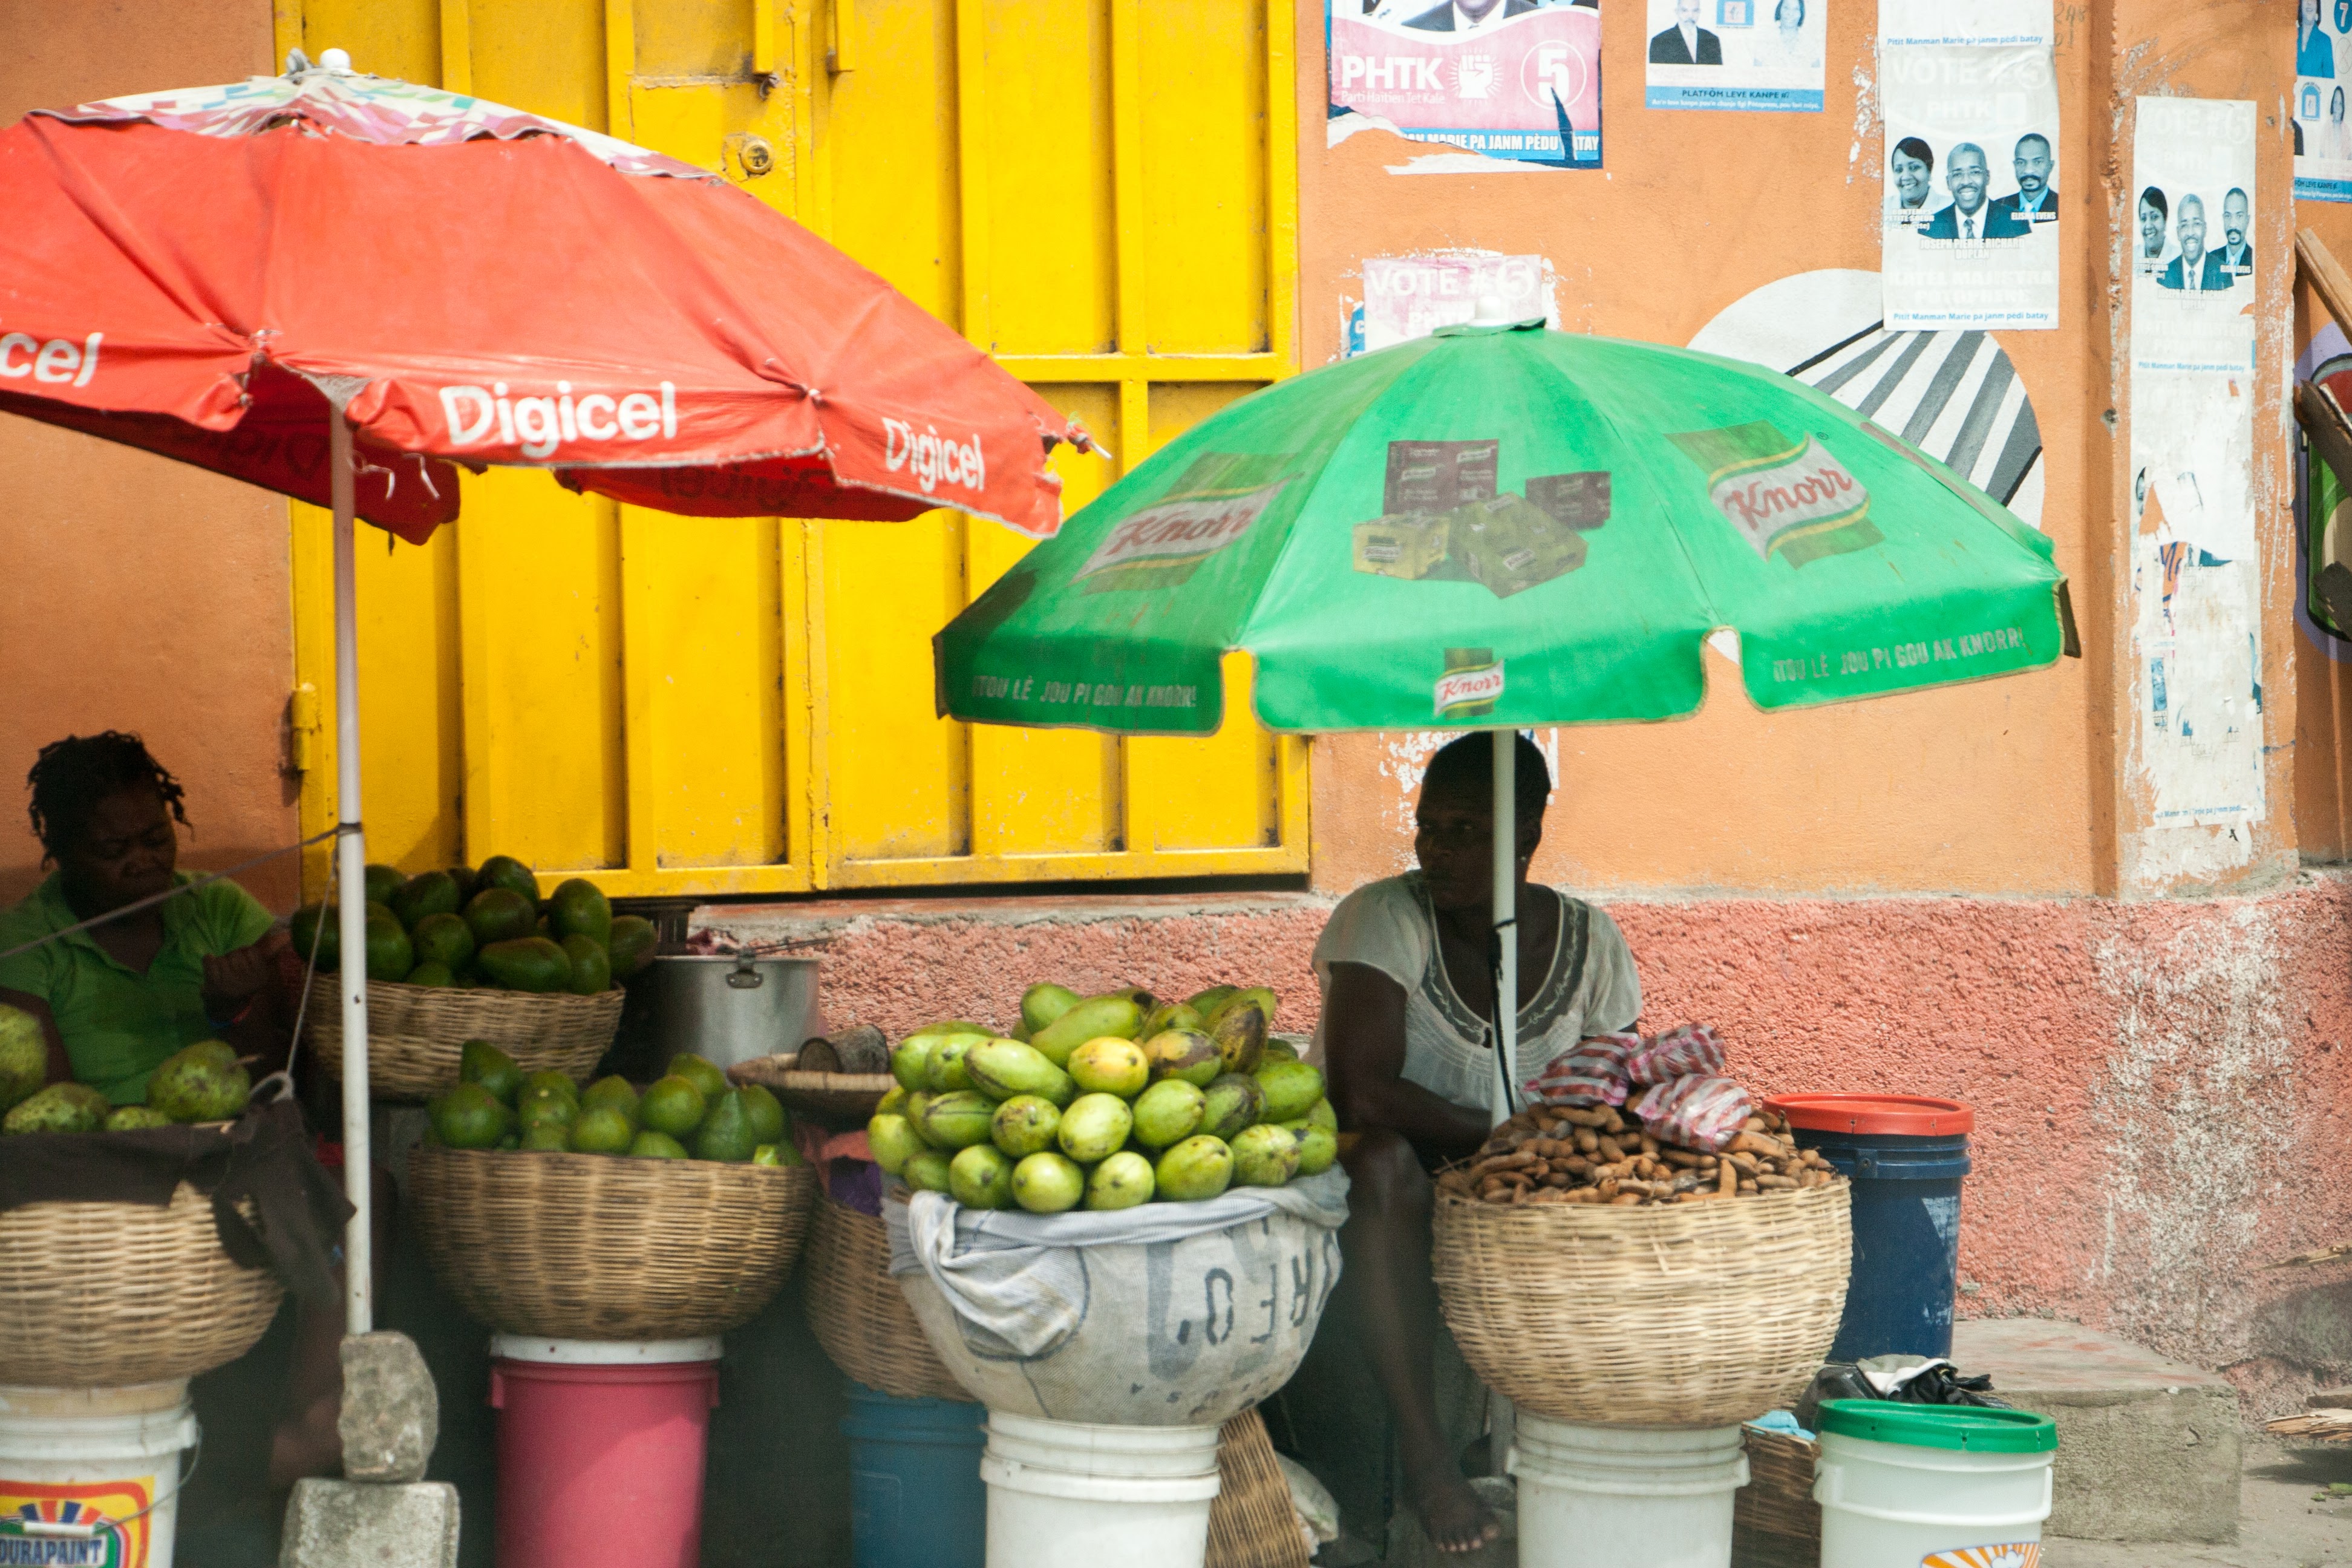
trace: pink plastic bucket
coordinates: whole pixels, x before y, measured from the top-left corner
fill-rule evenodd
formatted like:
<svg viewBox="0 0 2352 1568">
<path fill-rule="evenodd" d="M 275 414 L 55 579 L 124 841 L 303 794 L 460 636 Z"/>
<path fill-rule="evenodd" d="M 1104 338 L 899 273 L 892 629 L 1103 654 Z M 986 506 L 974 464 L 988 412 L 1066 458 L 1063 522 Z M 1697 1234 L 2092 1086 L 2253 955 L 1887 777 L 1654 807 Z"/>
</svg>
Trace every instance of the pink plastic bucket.
<svg viewBox="0 0 2352 1568">
<path fill-rule="evenodd" d="M 496 1559 L 501 1568 L 697 1568 L 709 1415 L 717 1404 L 718 1339 L 638 1343 L 551 1340 L 502 1335 L 493 1339 L 490 1403 L 499 1411 Z"/>
</svg>

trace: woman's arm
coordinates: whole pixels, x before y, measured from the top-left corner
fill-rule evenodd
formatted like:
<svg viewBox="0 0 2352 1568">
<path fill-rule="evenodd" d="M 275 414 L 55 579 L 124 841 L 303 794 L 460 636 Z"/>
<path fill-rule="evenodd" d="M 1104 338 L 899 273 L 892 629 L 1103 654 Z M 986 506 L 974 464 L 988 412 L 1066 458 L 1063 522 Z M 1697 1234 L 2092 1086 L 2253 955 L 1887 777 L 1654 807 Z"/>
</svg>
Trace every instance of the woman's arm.
<svg viewBox="0 0 2352 1568">
<path fill-rule="evenodd" d="M 1405 1056 L 1405 992 L 1392 978 L 1370 965 L 1333 962 L 1323 1020 L 1330 1100 L 1344 1130 L 1377 1128 L 1396 1131 L 1416 1145 L 1439 1153 L 1465 1152 L 1475 1148 L 1491 1131 L 1485 1112 L 1461 1107 L 1402 1077 Z"/>
<path fill-rule="evenodd" d="M 256 943 L 224 954 L 204 956 L 204 1005 L 210 1019 L 228 1021 L 219 1028 L 221 1036 L 242 1058 L 254 1058 L 257 1078 L 285 1067 L 289 1045 L 288 1027 L 279 1016 L 276 978 L 277 955 L 289 942 L 284 931 L 273 930 Z"/>
<path fill-rule="evenodd" d="M 0 1004 L 15 1007 L 35 1017 L 41 1025 L 47 1044 L 47 1083 L 58 1083 L 72 1081 L 71 1066 L 53 1016 L 45 999 L 28 993 L 0 986 Z"/>
</svg>

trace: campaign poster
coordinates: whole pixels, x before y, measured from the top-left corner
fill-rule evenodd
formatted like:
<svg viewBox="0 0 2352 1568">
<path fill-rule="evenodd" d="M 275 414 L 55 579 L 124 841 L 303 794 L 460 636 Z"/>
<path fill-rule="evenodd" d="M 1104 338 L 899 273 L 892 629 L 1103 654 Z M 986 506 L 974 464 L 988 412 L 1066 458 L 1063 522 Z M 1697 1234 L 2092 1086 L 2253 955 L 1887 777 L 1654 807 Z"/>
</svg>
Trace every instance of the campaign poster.
<svg viewBox="0 0 2352 1568">
<path fill-rule="evenodd" d="M 1827 0 L 1647 0 L 1645 104 L 1649 109 L 1679 110 L 1819 111 L 1822 109 Z"/>
<path fill-rule="evenodd" d="M 2352 121 L 2347 121 L 2347 85 L 2352 85 L 2352 47 L 2346 40 L 2352 33 L 2352 0 L 2299 0 L 2294 46 L 2295 81 L 2290 108 L 2294 160 L 2294 195 L 2297 200 L 2352 201 Z"/>
<path fill-rule="evenodd" d="M 1953 46 L 2053 47 L 2053 0 L 1879 0 L 1879 40 L 1881 47 Z"/>
<path fill-rule="evenodd" d="M 1946 329 L 2055 330 L 2059 320 L 2060 193 L 2065 173 L 2057 167 L 2058 97 L 2049 47 L 1892 46 L 1881 51 L 1886 159 L 1882 262 L 1885 326 L 1895 331 Z"/>
<path fill-rule="evenodd" d="M 1329 105 L 1334 118 L 1350 112 L 1414 141 L 1445 143 L 1488 157 L 1547 167 L 1592 169 L 1602 167 L 1599 0 L 1332 0 L 1327 13 Z"/>
<path fill-rule="evenodd" d="M 1365 258 L 1361 265 L 1362 301 L 1352 306 L 1345 352 L 1349 357 L 1430 335 L 1439 327 L 1472 321 L 1481 300 L 1497 300 L 1510 320 L 1541 320 L 1557 329 L 1560 319 L 1554 295 L 1555 274 L 1549 262 L 1539 255 L 1513 256 L 1482 252 L 1444 252 L 1417 256 Z"/>
</svg>

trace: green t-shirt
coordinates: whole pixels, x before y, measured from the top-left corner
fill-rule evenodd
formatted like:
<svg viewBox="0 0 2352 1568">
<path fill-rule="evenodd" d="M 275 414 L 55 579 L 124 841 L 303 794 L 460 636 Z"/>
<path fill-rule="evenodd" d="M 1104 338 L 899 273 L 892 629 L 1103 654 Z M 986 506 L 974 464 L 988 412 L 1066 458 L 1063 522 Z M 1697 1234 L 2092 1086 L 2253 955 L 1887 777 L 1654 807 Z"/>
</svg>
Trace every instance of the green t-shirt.
<svg viewBox="0 0 2352 1568">
<path fill-rule="evenodd" d="M 137 973 L 104 952 L 86 931 L 0 961 L 0 985 L 44 999 L 57 1024 L 76 1079 L 101 1090 L 117 1105 L 142 1102 L 149 1074 L 169 1056 L 186 1046 L 218 1036 L 202 1002 L 204 956 L 217 956 L 252 945 L 269 931 L 273 919 L 261 904 L 235 882 L 224 879 L 161 904 L 164 941 L 145 974 Z M 0 952 L 78 923 L 62 890 L 60 876 L 54 874 L 24 900 L 0 915 Z M 182 886 L 196 879 L 195 873 L 179 872 Z"/>
</svg>

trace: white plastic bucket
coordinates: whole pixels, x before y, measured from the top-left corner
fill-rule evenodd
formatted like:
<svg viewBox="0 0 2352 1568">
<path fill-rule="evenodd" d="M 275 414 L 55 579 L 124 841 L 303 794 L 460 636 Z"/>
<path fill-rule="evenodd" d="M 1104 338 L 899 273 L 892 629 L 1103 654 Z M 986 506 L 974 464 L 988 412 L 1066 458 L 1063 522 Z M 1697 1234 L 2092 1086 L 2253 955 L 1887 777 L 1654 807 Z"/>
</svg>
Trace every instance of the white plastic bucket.
<svg viewBox="0 0 2352 1568">
<path fill-rule="evenodd" d="M 172 1568 L 183 1452 L 198 1443 L 198 1426 L 187 1402 L 185 1379 L 124 1388 L 90 1390 L 0 1387 L 0 1565 L 37 1565 L 41 1568 Z"/>
<path fill-rule="evenodd" d="M 2055 1429 L 2048 1418 L 2024 1412 L 1833 1401 L 1824 1405 L 1814 1496 L 1822 1507 L 1821 1568 L 1876 1568 L 1895 1563 L 1928 1568 L 2027 1568 L 2037 1560 L 2042 1528 L 2051 1510 Z"/>
<path fill-rule="evenodd" d="M 980 1473 L 987 1487 L 987 1562 L 990 1568 L 1201 1568 L 1205 1560 L 1210 1508 L 1219 1489 L 1217 1426 L 1116 1426 L 1055 1421 L 992 1410 Z"/>
<path fill-rule="evenodd" d="M 1598 1427 L 1559 1421 L 1518 1410 L 1509 1468 L 1517 1483 L 1517 1533 L 1521 1568 L 1728 1568 L 1731 1556 L 1734 1493 L 1749 1479 L 1741 1428 Z"/>
</svg>

